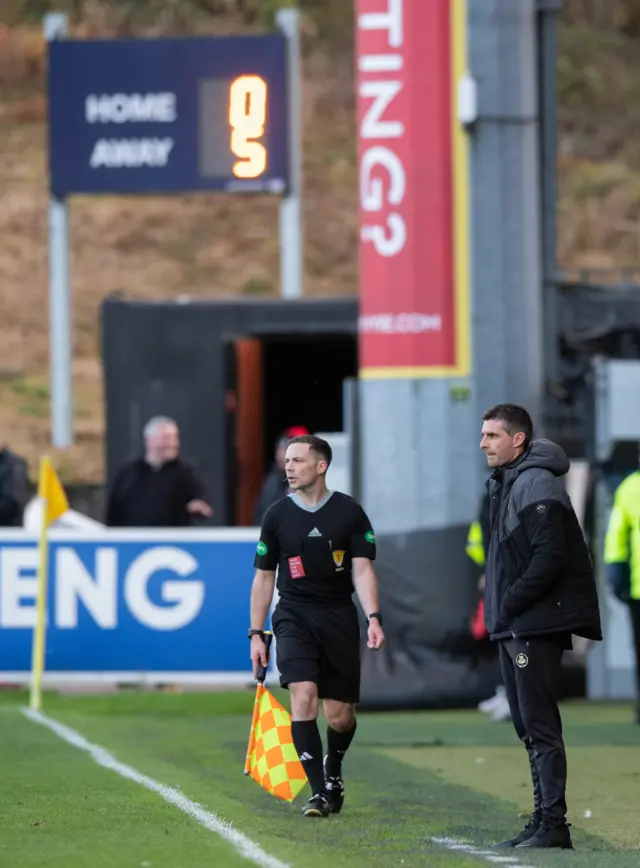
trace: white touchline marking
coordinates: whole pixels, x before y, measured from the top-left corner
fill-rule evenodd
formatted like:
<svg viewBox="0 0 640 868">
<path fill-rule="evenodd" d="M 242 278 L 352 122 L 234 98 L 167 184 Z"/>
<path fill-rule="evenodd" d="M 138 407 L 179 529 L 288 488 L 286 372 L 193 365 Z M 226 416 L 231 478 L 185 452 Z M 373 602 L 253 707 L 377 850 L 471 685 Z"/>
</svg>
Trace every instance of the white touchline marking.
<svg viewBox="0 0 640 868">
<path fill-rule="evenodd" d="M 444 837 L 432 837 L 430 840 L 439 845 L 451 850 L 464 852 L 470 855 L 478 857 L 499 865 L 503 865 L 507 868 L 531 868 L 520 862 L 518 858 L 514 856 L 506 856 L 494 854 L 493 852 L 474 846 L 471 842 Z"/>
<path fill-rule="evenodd" d="M 40 712 L 27 708 L 22 708 L 23 713 L 31 720 L 49 729 L 66 742 L 90 755 L 96 763 L 156 793 L 166 801 L 186 814 L 210 831 L 214 832 L 230 843 L 239 854 L 262 868 L 291 868 L 287 864 L 268 854 L 257 844 L 213 812 L 207 810 L 176 789 L 163 784 L 118 761 L 107 749 L 89 742 L 81 734 Z"/>
</svg>

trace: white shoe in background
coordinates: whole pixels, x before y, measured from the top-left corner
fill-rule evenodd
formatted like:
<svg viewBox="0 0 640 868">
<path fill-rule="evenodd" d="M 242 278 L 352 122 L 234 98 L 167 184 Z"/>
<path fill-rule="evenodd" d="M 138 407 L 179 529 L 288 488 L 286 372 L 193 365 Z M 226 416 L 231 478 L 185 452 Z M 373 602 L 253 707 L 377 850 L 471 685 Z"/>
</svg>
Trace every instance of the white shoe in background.
<svg viewBox="0 0 640 868">
<path fill-rule="evenodd" d="M 487 713 L 493 712 L 494 708 L 499 707 L 506 696 L 503 684 L 496 687 L 496 693 L 491 697 L 480 702 L 477 708 L 480 712 Z"/>
<path fill-rule="evenodd" d="M 499 703 L 495 705 L 491 713 L 492 722 L 504 722 L 512 719 L 510 710 L 506 695 L 502 695 Z"/>
</svg>

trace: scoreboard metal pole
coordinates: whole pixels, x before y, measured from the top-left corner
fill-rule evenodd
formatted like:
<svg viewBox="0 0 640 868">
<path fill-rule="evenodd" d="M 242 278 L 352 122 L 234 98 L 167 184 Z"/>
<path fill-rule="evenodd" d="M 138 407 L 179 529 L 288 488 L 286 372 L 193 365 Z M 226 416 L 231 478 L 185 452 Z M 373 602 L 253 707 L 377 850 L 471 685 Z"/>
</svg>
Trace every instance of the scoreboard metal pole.
<svg viewBox="0 0 640 868">
<path fill-rule="evenodd" d="M 290 172 L 290 180 L 289 189 L 281 201 L 280 214 L 280 248 L 281 294 L 284 298 L 300 298 L 303 294 L 304 265 L 303 220 L 301 203 L 302 195 L 302 149 L 301 116 L 301 63 L 299 9 L 290 8 L 277 11 L 276 22 L 288 41 L 288 108 L 289 124 L 288 137 Z"/>
<path fill-rule="evenodd" d="M 71 291 L 69 263 L 69 225 L 67 199 L 57 197 L 50 191 L 49 196 L 49 255 L 50 385 L 51 441 L 54 448 L 66 448 L 73 444 L 72 368 L 72 334 Z M 63 13 L 49 13 L 44 18 L 44 36 L 47 41 L 66 37 L 68 32 L 68 16 Z"/>
</svg>

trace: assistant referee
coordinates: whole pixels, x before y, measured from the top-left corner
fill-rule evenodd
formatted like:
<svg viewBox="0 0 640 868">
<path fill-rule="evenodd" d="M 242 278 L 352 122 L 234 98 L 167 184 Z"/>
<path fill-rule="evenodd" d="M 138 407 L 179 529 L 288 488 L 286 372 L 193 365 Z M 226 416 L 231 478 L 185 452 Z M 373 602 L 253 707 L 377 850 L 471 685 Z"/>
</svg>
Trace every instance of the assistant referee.
<svg viewBox="0 0 640 868">
<path fill-rule="evenodd" d="M 379 649 L 384 642 L 376 576 L 372 564 L 376 554 L 376 543 L 371 523 L 362 507 L 348 495 L 328 490 L 325 477 L 332 458 L 331 445 L 317 436 L 305 435 L 292 438 L 286 450 L 285 470 L 291 493 L 273 504 L 265 513 L 254 563 L 256 571 L 251 593 L 250 620 L 251 657 L 255 676 L 260 665 L 267 665 L 263 630 L 273 596 L 277 567 L 279 600 L 272 617 L 281 685 L 291 692 L 292 738 L 313 793 L 301 812 L 306 817 L 326 817 L 341 810 L 344 799 L 342 761 L 356 731 L 355 707 L 360 697 L 360 630 L 353 594 L 355 589 L 368 621 L 368 648 Z M 323 761 L 323 746 L 317 722 L 319 699 L 323 699 L 327 724 L 327 753 Z"/>
</svg>

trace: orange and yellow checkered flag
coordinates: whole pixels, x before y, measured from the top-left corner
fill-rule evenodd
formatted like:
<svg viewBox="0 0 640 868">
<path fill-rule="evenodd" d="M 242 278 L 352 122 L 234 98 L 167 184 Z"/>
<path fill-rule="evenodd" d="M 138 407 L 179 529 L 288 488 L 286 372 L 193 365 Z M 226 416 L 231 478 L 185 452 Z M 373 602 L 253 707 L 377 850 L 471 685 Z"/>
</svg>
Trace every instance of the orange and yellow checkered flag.
<svg viewBox="0 0 640 868">
<path fill-rule="evenodd" d="M 250 776 L 266 790 L 278 798 L 291 802 L 296 798 L 307 783 L 307 778 L 293 743 L 291 732 L 291 718 L 287 711 L 262 684 L 258 684 L 254 708 L 252 726 L 245 765 L 245 774 Z"/>
<path fill-rule="evenodd" d="M 266 667 L 260 666 L 250 735 L 245 763 L 244 774 L 251 777 L 266 790 L 278 798 L 291 802 L 296 798 L 307 783 L 307 778 L 293 743 L 291 731 L 291 718 L 287 711 L 264 686 L 263 682 L 266 675 Z M 265 631 L 265 643 L 268 651 L 273 636 Z"/>
</svg>

